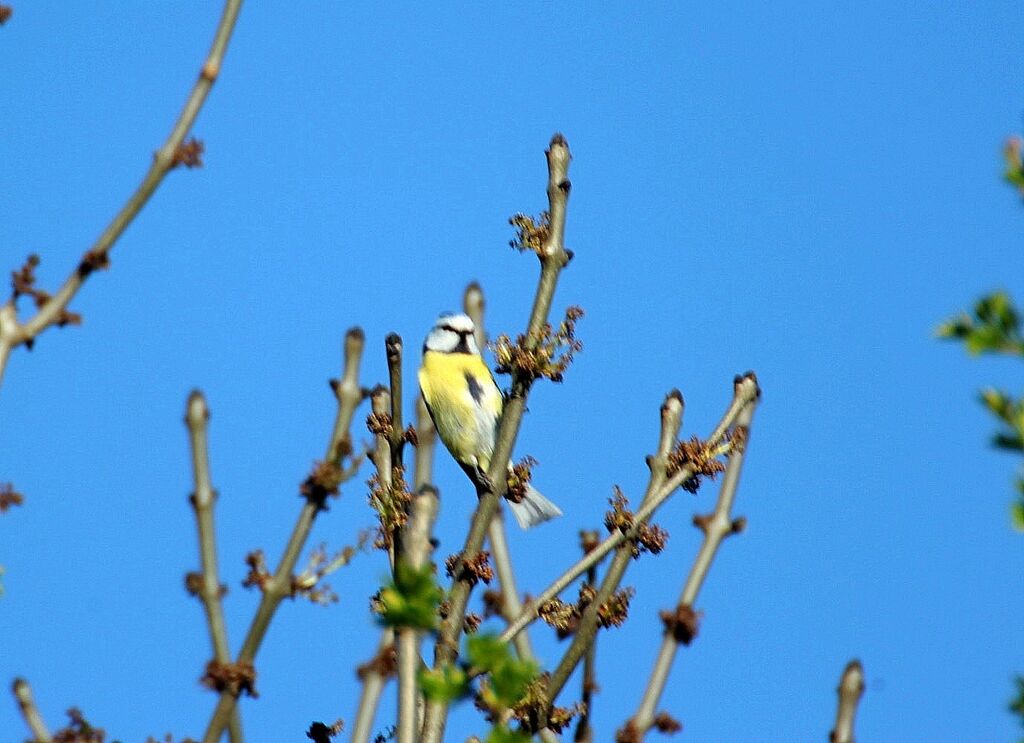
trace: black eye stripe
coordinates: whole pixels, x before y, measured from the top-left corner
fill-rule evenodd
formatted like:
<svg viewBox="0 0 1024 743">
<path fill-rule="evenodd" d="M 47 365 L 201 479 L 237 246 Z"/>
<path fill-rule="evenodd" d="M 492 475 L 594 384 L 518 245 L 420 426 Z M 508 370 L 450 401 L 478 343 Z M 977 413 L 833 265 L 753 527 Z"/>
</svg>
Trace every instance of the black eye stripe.
<svg viewBox="0 0 1024 743">
<path fill-rule="evenodd" d="M 459 330 L 449 325 L 441 325 L 439 329 L 454 333 L 460 336 L 471 334 L 474 331 L 468 330 Z"/>
</svg>

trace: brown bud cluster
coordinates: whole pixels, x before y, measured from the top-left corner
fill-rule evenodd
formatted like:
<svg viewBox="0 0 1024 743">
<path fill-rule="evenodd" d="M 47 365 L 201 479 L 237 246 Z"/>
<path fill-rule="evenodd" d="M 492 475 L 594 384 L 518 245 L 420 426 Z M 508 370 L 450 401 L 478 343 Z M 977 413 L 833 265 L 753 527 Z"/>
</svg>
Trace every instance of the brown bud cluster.
<svg viewBox="0 0 1024 743">
<path fill-rule="evenodd" d="M 453 554 L 448 557 L 445 563 L 447 575 L 455 580 L 466 581 L 472 586 L 481 581 L 488 585 L 495 575 L 489 563 L 489 551 L 481 551 L 469 559 L 465 559 L 459 554 Z"/>
<path fill-rule="evenodd" d="M 507 476 L 507 489 L 504 497 L 512 503 L 521 503 L 525 498 L 528 491 L 528 486 L 532 478 L 532 467 L 539 463 L 532 456 L 527 456 L 513 465 Z"/>
<path fill-rule="evenodd" d="M 203 686 L 218 692 L 228 691 L 233 695 L 237 697 L 244 693 L 251 697 L 259 697 L 255 688 L 256 672 L 252 663 L 222 663 L 212 659 L 207 665 L 205 672 L 199 681 Z"/>
<path fill-rule="evenodd" d="M 413 497 L 404 478 L 404 467 L 399 464 L 392 468 L 390 487 L 386 486 L 378 473 L 374 473 L 367 482 L 370 489 L 369 502 L 378 515 L 380 526 L 374 544 L 378 549 L 388 550 L 392 545 L 394 533 L 405 525 L 408 519 L 408 507 Z"/>
<path fill-rule="evenodd" d="M 306 733 L 306 737 L 315 743 L 330 743 L 331 739 L 341 734 L 344 729 L 344 720 L 338 719 L 330 726 L 318 721 L 311 723 L 310 727 Z"/>
<path fill-rule="evenodd" d="M 188 168 L 195 168 L 203 166 L 202 157 L 206 147 L 202 141 L 193 137 L 179 144 L 172 156 L 170 167 L 172 169 L 181 166 Z"/>
<path fill-rule="evenodd" d="M 321 510 L 326 510 L 326 501 L 329 496 L 336 497 L 340 494 L 340 485 L 344 478 L 344 472 L 338 464 L 330 461 L 315 461 L 310 473 L 300 486 L 300 495 Z"/>
<path fill-rule="evenodd" d="M 612 533 L 620 530 L 625 535 L 635 528 L 636 535 L 632 540 L 632 555 L 635 559 L 644 551 L 657 554 L 664 550 L 668 537 L 668 532 L 659 526 L 645 523 L 636 525 L 634 514 L 628 509 L 628 499 L 617 485 L 613 491 L 613 497 L 609 499 L 612 509 L 605 514 L 605 527 Z"/>
<path fill-rule="evenodd" d="M 518 213 L 509 218 L 509 222 L 516 230 L 516 236 L 509 243 L 510 247 L 521 252 L 530 251 L 535 253 L 539 256 L 543 254 L 544 247 L 550 236 L 550 214 L 545 210 L 536 218 L 522 213 Z"/>
<path fill-rule="evenodd" d="M 550 626 L 556 629 L 559 639 L 563 639 L 574 634 L 579 627 L 582 617 L 597 595 L 596 589 L 587 583 L 580 586 L 578 601 L 571 605 L 558 599 L 548 600 L 538 608 L 538 617 Z M 627 618 L 630 601 L 635 593 L 634 588 L 628 587 L 616 592 L 597 608 L 597 622 L 599 627 L 605 629 L 622 625 Z"/>
<path fill-rule="evenodd" d="M 373 673 L 382 678 L 388 678 L 395 675 L 397 668 L 397 657 L 396 650 L 393 644 L 389 644 L 379 650 L 377 654 L 367 662 L 357 667 L 356 673 L 359 680 L 364 680 L 369 673 Z"/>
<path fill-rule="evenodd" d="M 73 707 L 66 711 L 69 721 L 67 726 L 54 732 L 52 739 L 54 743 L 104 743 L 105 737 L 105 731 L 92 725 L 87 721 L 79 708 Z"/>
<path fill-rule="evenodd" d="M 35 270 L 41 261 L 38 255 L 31 254 L 17 271 L 11 271 L 12 300 L 16 300 L 22 296 L 31 297 L 36 307 L 41 308 L 52 297 L 49 293 L 36 287 L 36 279 Z M 81 315 L 62 309 L 57 316 L 55 324 L 61 327 L 81 324 Z M 31 349 L 32 339 L 28 339 L 25 344 Z"/>
<path fill-rule="evenodd" d="M 689 604 L 679 604 L 672 610 L 663 610 L 658 613 L 665 627 L 665 632 L 671 634 L 676 641 L 684 645 L 689 645 L 698 634 L 700 619 L 703 613 L 695 611 Z"/>
<path fill-rule="evenodd" d="M 699 489 L 702 477 L 706 476 L 713 479 L 719 473 L 725 470 L 724 464 L 718 460 L 711 446 L 694 436 L 688 441 L 680 441 L 669 455 L 666 471 L 667 476 L 671 477 L 684 468 L 690 468 L 694 474 L 682 484 L 683 489 L 695 494 Z"/>
<path fill-rule="evenodd" d="M 370 413 L 365 422 L 370 433 L 377 436 L 390 437 L 393 431 L 393 424 L 391 416 L 386 413 Z"/>
<path fill-rule="evenodd" d="M 247 554 L 245 558 L 245 563 L 249 566 L 249 570 L 242 583 L 243 587 L 249 588 L 254 587 L 258 587 L 261 591 L 265 590 L 265 586 L 272 576 L 268 569 L 263 551 L 258 549 Z"/>
<path fill-rule="evenodd" d="M 14 491 L 12 483 L 0 484 L 0 513 L 4 513 L 13 507 L 22 505 L 24 501 L 24 497 L 21 493 Z"/>
<path fill-rule="evenodd" d="M 518 335 L 514 344 L 506 334 L 499 335 L 492 345 L 497 361 L 497 372 L 509 374 L 530 382 L 543 377 L 555 382 L 562 382 L 565 373 L 574 360 L 574 355 L 582 350 L 584 344 L 576 338 L 576 323 L 585 313 L 579 306 L 570 306 L 566 311 L 565 318 L 555 331 L 549 322 L 543 326 L 537 336 Z"/>
<path fill-rule="evenodd" d="M 466 634 L 472 634 L 477 632 L 483 620 L 482 616 L 473 612 L 468 612 L 464 618 L 463 629 Z"/>
<path fill-rule="evenodd" d="M 499 590 L 490 589 L 483 592 L 482 598 L 484 609 L 484 617 L 489 618 L 495 616 L 501 616 L 504 609 L 504 599 Z"/>
<path fill-rule="evenodd" d="M 0 25 L 4 24 L 10 19 L 13 14 L 13 7 L 6 5 L 0 5 Z"/>
</svg>

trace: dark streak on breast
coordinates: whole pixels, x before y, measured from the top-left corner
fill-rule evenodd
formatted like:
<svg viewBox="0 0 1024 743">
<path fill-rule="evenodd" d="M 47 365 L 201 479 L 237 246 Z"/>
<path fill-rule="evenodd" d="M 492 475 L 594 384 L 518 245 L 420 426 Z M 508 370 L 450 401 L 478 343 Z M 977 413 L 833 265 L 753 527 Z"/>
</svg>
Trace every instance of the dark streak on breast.
<svg viewBox="0 0 1024 743">
<path fill-rule="evenodd" d="M 484 393 L 483 388 L 470 372 L 465 372 L 465 376 L 470 394 L 477 403 L 481 403 Z"/>
</svg>

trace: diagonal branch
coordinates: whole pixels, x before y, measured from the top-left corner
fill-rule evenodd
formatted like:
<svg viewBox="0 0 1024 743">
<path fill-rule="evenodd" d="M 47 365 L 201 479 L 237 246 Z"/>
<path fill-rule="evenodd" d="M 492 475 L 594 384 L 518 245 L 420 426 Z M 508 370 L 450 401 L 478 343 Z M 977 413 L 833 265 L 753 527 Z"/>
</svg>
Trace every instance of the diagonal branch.
<svg viewBox="0 0 1024 743">
<path fill-rule="evenodd" d="M 185 420 L 188 429 L 193 466 L 194 490 L 190 500 L 196 516 L 202 570 L 201 574 L 190 573 L 186 578 L 186 587 L 201 599 L 205 611 L 215 662 L 223 666 L 229 664 L 231 660 L 221 598 L 226 589 L 219 583 L 216 548 L 216 541 L 213 512 L 217 494 L 211 482 L 208 452 L 207 429 L 209 411 L 205 398 L 199 390 L 191 392 L 187 405 Z M 243 740 L 241 722 L 236 708 L 229 722 L 229 738 L 232 743 L 239 743 Z"/>
<path fill-rule="evenodd" d="M 538 609 L 547 601 L 557 596 L 592 566 L 597 564 L 609 553 L 628 540 L 635 539 L 641 527 L 672 494 L 685 482 L 694 476 L 696 470 L 688 465 L 681 468 L 661 486 L 655 494 L 633 514 L 635 523 L 634 527 L 626 531 L 616 530 L 580 560 L 569 568 L 529 603 L 522 613 L 501 634 L 500 639 L 507 642 L 538 618 Z M 760 394 L 754 374 L 749 373 L 736 379 L 733 399 L 715 430 L 706 442 L 711 447 L 719 445 L 727 429 L 731 427 L 744 407 Z"/>
<path fill-rule="evenodd" d="M 600 609 L 611 597 L 617 589 L 629 564 L 634 559 L 634 544 L 628 540 L 618 547 L 597 593 L 584 612 L 568 649 L 548 680 L 546 693 L 549 703 L 554 701 L 577 665 L 594 641 L 598 627 Z M 684 406 L 681 392 L 673 389 L 666 397 L 660 409 L 661 423 L 657 453 L 649 459 L 650 479 L 640 507 L 647 505 L 665 481 L 669 468 L 669 459 L 676 442 L 681 425 Z"/>
<path fill-rule="evenodd" d="M 582 706 L 574 736 L 574 743 L 592 743 L 594 736 L 590 722 L 593 715 L 593 695 L 598 689 L 596 677 L 596 639 L 590 644 L 584 657 L 581 700 Z M 585 554 L 599 542 L 599 531 L 580 531 L 581 548 Z M 597 570 L 595 565 L 587 569 L 586 585 L 596 590 Z"/>
<path fill-rule="evenodd" d="M 276 571 L 264 584 L 261 600 L 235 662 L 238 666 L 250 668 L 277 609 L 283 599 L 293 592 L 293 570 L 318 514 L 325 509 L 326 488 L 324 483 L 311 482 L 313 493 L 308 493 Z M 359 328 L 352 328 L 346 335 L 344 347 L 344 371 L 342 381 L 331 385 L 337 399 L 338 410 L 334 429 L 326 448 L 325 463 L 339 481 L 355 474 L 355 468 L 346 473 L 341 470 L 341 463 L 344 457 L 351 454 L 351 446 L 346 444 L 353 415 L 363 396 L 358 383 L 358 372 L 364 345 L 364 334 Z M 239 688 L 225 688 L 221 694 L 203 738 L 203 743 L 216 743 L 232 715 L 240 692 Z M 315 480 L 315 473 L 309 480 Z"/>
<path fill-rule="evenodd" d="M 835 727 L 830 734 L 829 743 L 854 743 L 854 723 L 858 705 L 865 689 L 863 668 L 859 660 L 852 660 L 847 664 L 841 677 L 838 689 L 838 704 Z"/>
<path fill-rule="evenodd" d="M 541 273 L 528 324 L 526 346 L 529 351 L 535 351 L 547 322 L 560 273 L 571 258 L 564 246 L 565 217 L 569 191 L 568 168 L 571 157 L 566 140 L 559 134 L 555 134 L 546 153 L 548 166 L 548 194 L 550 221 L 546 239 L 538 252 L 541 262 Z M 481 551 L 485 537 L 507 487 L 506 470 L 518 432 L 532 380 L 513 371 L 512 387 L 499 423 L 495 445 L 487 475 L 488 484 L 479 487 L 479 500 L 462 553 L 466 555 L 474 555 Z M 450 612 L 441 624 L 435 649 L 434 668 L 438 669 L 455 661 L 472 584 L 464 579 L 454 579 L 449 595 Z M 431 700 L 425 708 L 422 743 L 440 743 L 446 723 L 448 704 Z"/>
<path fill-rule="evenodd" d="M 21 713 L 33 737 L 32 743 L 53 743 L 53 739 L 36 706 L 30 685 L 25 679 L 17 678 L 13 684 L 13 691 Z"/>
<path fill-rule="evenodd" d="M 141 183 L 86 253 L 58 291 L 41 303 L 36 313 L 23 323 L 18 322 L 14 296 L 0 308 L 0 382 L 11 350 L 19 345 L 31 345 L 37 335 L 48 327 L 67 321 L 67 306 L 92 272 L 109 264 L 109 254 L 118 239 L 142 209 L 169 171 L 182 162 L 182 145 L 220 72 L 222 62 L 243 0 L 227 0 L 209 52 L 186 102 L 167 139 L 157 152 Z"/>
<path fill-rule="evenodd" d="M 719 546 L 725 538 L 742 530 L 745 524 L 744 518 L 733 519 L 731 513 L 742 468 L 746 445 L 749 440 L 749 429 L 756 404 L 756 400 L 745 407 L 736 420 L 736 429 L 744 431 L 738 439 L 744 443 L 731 452 L 715 509 L 710 515 L 694 517 L 694 522 L 704 533 L 703 541 L 693 566 L 685 582 L 675 611 L 662 613 L 666 626 L 662 644 L 637 711 L 625 728 L 633 736 L 626 739 L 639 741 L 655 722 L 655 710 L 661 698 L 679 645 L 689 643 L 696 633 L 697 617 L 693 605 Z"/>
</svg>

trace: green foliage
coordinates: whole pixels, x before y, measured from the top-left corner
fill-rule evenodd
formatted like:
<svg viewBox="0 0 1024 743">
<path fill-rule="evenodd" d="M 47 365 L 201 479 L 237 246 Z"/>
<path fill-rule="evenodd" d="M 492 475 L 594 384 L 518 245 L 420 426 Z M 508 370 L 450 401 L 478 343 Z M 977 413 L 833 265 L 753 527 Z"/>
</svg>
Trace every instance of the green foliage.
<svg viewBox="0 0 1024 743">
<path fill-rule="evenodd" d="M 492 728 L 484 743 L 529 743 L 533 739 L 529 734 L 512 731 L 502 725 L 497 725 Z"/>
<path fill-rule="evenodd" d="M 470 689 L 466 673 L 461 668 L 447 664 L 436 670 L 426 669 L 420 671 L 418 679 L 419 686 L 428 700 L 443 703 L 448 703 L 466 696 Z"/>
<path fill-rule="evenodd" d="M 963 341 L 967 351 L 974 355 L 993 353 L 1024 357 L 1024 337 L 1021 333 L 1021 317 L 1011 298 L 1004 292 L 995 292 L 980 299 L 975 305 L 973 315 L 964 314 L 940 326 L 937 331 L 938 337 Z M 979 393 L 980 401 L 998 421 L 1000 427 L 992 436 L 992 444 L 999 449 L 1024 454 L 1024 398 L 1016 398 L 1006 392 L 988 387 Z M 1011 522 L 1017 530 L 1024 531 L 1024 467 L 1015 479 L 1016 500 L 1011 507 Z"/>
<path fill-rule="evenodd" d="M 1015 697 L 1008 706 L 1010 711 L 1021 718 L 1021 724 L 1024 725 L 1024 677 L 1018 675 L 1015 679 L 1016 693 Z"/>
<path fill-rule="evenodd" d="M 424 630 L 435 630 L 438 618 L 437 609 L 444 593 L 436 582 L 431 564 L 417 570 L 404 562 L 399 562 L 396 567 L 394 580 L 380 590 L 380 621 L 386 625 L 396 627 L 411 627 Z"/>
<path fill-rule="evenodd" d="M 1004 292 L 996 292 L 981 298 L 975 305 L 973 316 L 965 313 L 939 326 L 936 334 L 941 338 L 959 340 L 963 341 L 968 352 L 974 355 L 985 353 L 1002 353 L 1024 357 L 1024 338 L 1021 334 L 1020 325 L 1020 314 L 1014 305 L 1012 299 Z"/>
<path fill-rule="evenodd" d="M 482 693 L 488 705 L 493 708 L 512 708 L 522 698 L 531 682 L 535 679 L 538 673 L 538 666 L 530 661 L 523 661 L 513 657 L 508 644 L 499 640 L 496 636 L 484 634 L 469 638 L 467 645 L 467 654 L 471 665 L 489 673 L 489 684 Z"/>
</svg>

